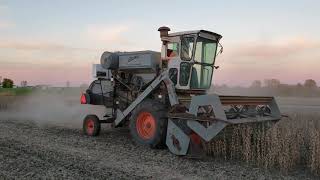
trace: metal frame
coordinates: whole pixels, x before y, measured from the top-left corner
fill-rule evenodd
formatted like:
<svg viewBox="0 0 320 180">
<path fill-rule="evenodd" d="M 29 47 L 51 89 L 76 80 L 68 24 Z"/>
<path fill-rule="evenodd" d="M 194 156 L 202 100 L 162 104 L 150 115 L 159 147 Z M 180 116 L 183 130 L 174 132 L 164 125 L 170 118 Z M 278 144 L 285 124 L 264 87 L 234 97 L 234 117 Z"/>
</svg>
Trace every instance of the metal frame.
<svg viewBox="0 0 320 180">
<path fill-rule="evenodd" d="M 179 104 L 177 96 L 175 92 L 174 84 L 172 82 L 169 78 L 168 71 L 169 70 L 166 70 L 159 75 L 134 101 L 123 111 L 121 111 L 118 109 L 116 113 L 117 116 L 115 121 L 115 125 L 118 126 L 136 106 L 140 103 L 162 82 L 164 82 L 166 85 L 169 96 L 169 99 L 171 106 L 178 104 Z"/>
</svg>

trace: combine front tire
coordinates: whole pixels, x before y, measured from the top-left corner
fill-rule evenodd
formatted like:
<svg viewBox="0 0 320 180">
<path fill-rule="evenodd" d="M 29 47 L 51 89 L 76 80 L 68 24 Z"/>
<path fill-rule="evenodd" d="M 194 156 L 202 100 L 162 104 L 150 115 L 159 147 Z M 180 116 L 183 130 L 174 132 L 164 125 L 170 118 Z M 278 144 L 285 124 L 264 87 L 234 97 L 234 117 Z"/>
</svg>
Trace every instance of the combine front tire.
<svg viewBox="0 0 320 180">
<path fill-rule="evenodd" d="M 165 105 L 155 100 L 147 99 L 138 105 L 132 113 L 130 120 L 130 126 L 129 124 L 131 134 L 134 140 L 139 144 L 148 145 L 152 148 L 161 148 L 165 147 L 166 134 L 167 130 L 167 109 Z"/>
<path fill-rule="evenodd" d="M 85 135 L 91 136 L 95 136 L 99 135 L 101 127 L 99 120 L 99 118 L 95 115 L 88 115 L 84 118 L 83 125 L 83 131 Z"/>
</svg>

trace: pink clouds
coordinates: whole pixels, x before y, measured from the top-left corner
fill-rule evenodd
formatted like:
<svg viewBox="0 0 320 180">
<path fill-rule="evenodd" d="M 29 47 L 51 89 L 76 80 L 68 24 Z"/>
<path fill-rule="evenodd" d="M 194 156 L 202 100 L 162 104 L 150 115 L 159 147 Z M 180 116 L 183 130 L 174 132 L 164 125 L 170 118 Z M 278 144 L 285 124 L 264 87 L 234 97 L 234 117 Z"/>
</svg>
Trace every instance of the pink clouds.
<svg viewBox="0 0 320 180">
<path fill-rule="evenodd" d="M 117 43 L 125 41 L 122 34 L 129 31 L 129 26 L 125 25 L 114 25 L 110 26 L 100 25 L 89 25 L 87 31 L 89 37 L 95 40 L 100 41 L 111 43 Z"/>
<path fill-rule="evenodd" d="M 36 40 L 32 41 L 25 39 L 19 40 L 6 40 L 0 41 L 0 76 L 11 78 L 19 85 L 21 80 L 27 80 L 31 84 L 49 84 L 59 86 L 64 86 L 66 81 L 70 81 L 72 86 L 90 82 L 91 77 L 91 65 L 93 61 L 99 61 L 99 59 L 94 56 L 100 52 L 97 50 L 91 50 L 87 49 L 70 47 L 62 44 L 40 41 Z"/>
<path fill-rule="evenodd" d="M 20 85 L 20 81 L 27 80 L 29 84 L 33 85 L 40 84 L 48 84 L 56 86 L 64 86 L 68 80 L 73 86 L 77 86 L 83 83 L 89 83 L 91 79 L 91 63 L 86 66 L 81 66 L 69 68 L 63 67 L 44 67 L 34 66 L 6 67 L 7 68 L 0 67 L 0 76 L 10 78 L 14 80 L 16 85 Z"/>
<path fill-rule="evenodd" d="M 109 51 L 131 51 L 144 50 L 143 46 L 150 50 L 150 46 L 153 42 L 148 41 L 145 34 L 143 34 L 143 27 L 142 27 L 136 23 L 134 24 L 131 22 L 122 22 L 120 23 L 104 25 L 106 24 L 91 24 L 87 25 L 87 28 L 85 34 L 86 41 L 96 47 L 103 48 Z M 160 41 L 157 43 L 160 44 Z M 147 40 L 147 44 L 145 43 Z"/>
<path fill-rule="evenodd" d="M 238 44 L 224 44 L 225 50 L 223 54 L 218 56 L 216 63 L 222 67 L 215 71 L 213 79 L 214 83 L 236 85 L 249 85 L 252 81 L 257 79 L 276 78 L 281 80 L 286 83 L 290 83 L 294 84 L 310 78 L 315 79 L 320 85 L 320 74 L 319 70 L 320 64 L 320 42 L 304 38 L 293 38 L 289 39 L 281 39 L 274 41 L 264 42 L 260 41 L 252 42 L 242 42 Z M 66 80 L 74 84 L 88 83 L 91 79 L 91 65 L 93 62 L 98 63 L 102 50 L 87 49 L 71 47 L 64 44 L 54 43 L 46 41 L 22 39 L 20 40 L 11 40 L 5 39 L 0 41 L 0 76 L 12 78 L 18 83 L 24 79 L 33 84 L 42 84 L 65 85 Z M 120 40 L 123 34 L 127 29 L 119 26 L 113 30 L 106 31 L 101 27 L 101 34 L 97 33 L 96 38 L 100 37 L 102 41 L 107 40 L 111 42 Z M 130 43 L 121 47 L 125 49 L 126 45 L 130 47 Z"/>
<path fill-rule="evenodd" d="M 14 38 L 4 38 L 0 39 L 0 48 L 6 49 L 26 51 L 53 51 L 57 52 L 66 51 L 72 52 L 70 51 L 94 51 L 95 49 L 84 48 L 72 47 L 66 45 L 62 43 L 58 43 L 54 42 L 36 39 L 18 38 L 20 39 Z"/>
<path fill-rule="evenodd" d="M 319 60 L 320 58 L 320 42 L 304 38 L 293 38 L 289 39 L 280 39 L 276 41 L 262 42 L 243 42 L 240 44 L 225 46 L 225 52 L 218 58 L 217 63 L 222 65 L 221 69 L 216 72 L 216 82 L 220 84 L 224 83 L 228 84 L 247 85 L 254 80 L 258 79 L 262 80 L 268 78 L 276 78 L 281 80 L 286 83 L 290 83 L 294 84 L 298 82 L 302 82 L 306 79 L 310 78 L 314 79 L 320 83 L 320 74 L 319 70 L 320 64 Z"/>
<path fill-rule="evenodd" d="M 231 53 L 227 55 L 234 57 L 240 56 L 241 57 L 245 57 L 268 58 L 281 58 L 302 53 L 303 53 L 314 50 L 319 50 L 320 48 L 320 42 L 314 41 L 309 39 L 301 38 L 294 38 L 290 39 L 287 39 L 279 40 L 271 42 L 261 42 L 263 41 L 255 42 L 242 42 L 241 44 L 237 44 L 230 47 L 229 48 Z"/>
</svg>

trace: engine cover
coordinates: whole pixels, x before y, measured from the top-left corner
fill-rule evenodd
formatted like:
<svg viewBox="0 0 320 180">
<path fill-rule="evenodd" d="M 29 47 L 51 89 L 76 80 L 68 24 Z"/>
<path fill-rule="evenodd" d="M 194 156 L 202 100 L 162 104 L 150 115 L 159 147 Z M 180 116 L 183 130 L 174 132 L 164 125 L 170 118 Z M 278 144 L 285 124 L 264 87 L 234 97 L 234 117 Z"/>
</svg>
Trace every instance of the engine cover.
<svg viewBox="0 0 320 180">
<path fill-rule="evenodd" d="M 101 64 L 103 68 L 112 70 L 129 71 L 150 72 L 156 72 L 157 67 L 159 67 L 160 63 L 161 55 L 159 52 L 151 51 L 135 51 L 133 52 L 104 52 L 101 57 Z"/>
</svg>

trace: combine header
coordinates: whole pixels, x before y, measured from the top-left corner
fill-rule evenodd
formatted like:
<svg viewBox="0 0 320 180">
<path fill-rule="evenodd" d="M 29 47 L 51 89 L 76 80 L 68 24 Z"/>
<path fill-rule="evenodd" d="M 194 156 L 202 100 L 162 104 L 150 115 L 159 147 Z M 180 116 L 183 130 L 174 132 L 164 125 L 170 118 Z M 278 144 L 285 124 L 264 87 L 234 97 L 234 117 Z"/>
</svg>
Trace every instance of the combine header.
<svg viewBox="0 0 320 180">
<path fill-rule="evenodd" d="M 94 77 L 98 79 L 93 81 L 87 91 L 81 97 L 81 104 L 103 105 L 111 111 L 105 115 L 105 119 L 101 120 L 95 115 L 89 115 L 84 119 L 83 128 L 86 135 L 93 136 L 99 135 L 100 129 L 100 123 L 112 123 L 114 128 L 125 126 L 129 126 L 132 137 L 137 142 L 155 148 L 167 147 L 173 153 L 177 155 L 193 154 L 192 150 L 201 147 L 202 141 L 208 142 L 218 135 L 222 130 L 235 124 L 275 122 L 281 119 L 281 115 L 274 97 L 222 96 L 206 93 L 211 88 L 213 72 L 219 67 L 214 65 L 216 57 L 223 50 L 219 42 L 222 36 L 216 33 L 204 30 L 169 33 L 170 29 L 166 27 L 159 28 L 162 45 L 161 53 L 152 51 L 124 52 L 103 52 L 100 65 L 94 65 Z"/>
</svg>

